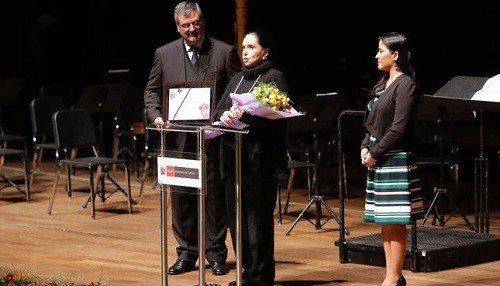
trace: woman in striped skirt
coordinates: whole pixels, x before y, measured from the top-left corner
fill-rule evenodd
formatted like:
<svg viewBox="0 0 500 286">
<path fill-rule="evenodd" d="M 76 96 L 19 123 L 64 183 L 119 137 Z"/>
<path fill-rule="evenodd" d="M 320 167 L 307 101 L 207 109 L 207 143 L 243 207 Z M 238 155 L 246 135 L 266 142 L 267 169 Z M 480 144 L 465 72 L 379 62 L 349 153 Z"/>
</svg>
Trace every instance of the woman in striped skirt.
<svg viewBox="0 0 500 286">
<path fill-rule="evenodd" d="M 406 286 L 406 281 L 402 273 L 407 241 L 407 230 L 406 226 L 414 220 L 423 218 L 424 212 L 419 179 L 416 173 L 417 169 L 414 155 L 411 151 L 414 133 L 414 127 L 417 107 L 423 98 L 416 85 L 415 74 L 411 61 L 411 54 L 407 38 L 399 33 L 391 32 L 379 37 L 376 57 L 378 69 L 383 72 L 381 78 L 369 92 L 370 98 L 366 111 L 364 123 L 367 133 L 361 145 L 361 162 L 368 168 L 367 177 L 364 220 L 381 225 L 382 240 L 386 263 L 386 274 L 381 286 Z"/>
</svg>

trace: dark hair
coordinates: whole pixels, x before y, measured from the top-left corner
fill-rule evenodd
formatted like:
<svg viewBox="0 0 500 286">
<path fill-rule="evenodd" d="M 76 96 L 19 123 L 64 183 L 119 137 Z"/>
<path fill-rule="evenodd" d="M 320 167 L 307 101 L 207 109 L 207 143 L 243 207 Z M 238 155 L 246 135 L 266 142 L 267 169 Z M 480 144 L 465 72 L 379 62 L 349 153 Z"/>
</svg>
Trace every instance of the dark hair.
<svg viewBox="0 0 500 286">
<path fill-rule="evenodd" d="M 272 50 L 273 46 L 273 42 L 272 38 L 269 34 L 262 30 L 252 30 L 254 31 L 247 32 L 246 36 L 251 34 L 255 36 L 257 38 L 258 42 L 263 48 Z"/>
<path fill-rule="evenodd" d="M 398 52 L 398 59 L 396 60 L 396 64 L 403 74 L 409 76 L 416 81 L 416 75 L 415 71 L 413 67 L 412 56 L 412 51 L 411 53 L 409 42 L 406 36 L 400 33 L 394 32 L 389 32 L 379 37 L 379 40 L 383 42 L 386 47 L 392 52 Z M 370 90 L 369 95 L 372 95 L 376 92 L 381 90 L 385 88 L 386 83 L 388 79 L 388 74 L 384 73 L 380 79 L 374 87 Z"/>
<path fill-rule="evenodd" d="M 415 79 L 415 72 L 412 65 L 412 54 L 410 48 L 409 42 L 406 36 L 402 34 L 394 32 L 390 32 L 383 35 L 379 38 L 387 47 L 391 52 L 398 52 L 399 55 L 396 63 L 399 68 L 404 74 L 409 76 Z"/>
</svg>

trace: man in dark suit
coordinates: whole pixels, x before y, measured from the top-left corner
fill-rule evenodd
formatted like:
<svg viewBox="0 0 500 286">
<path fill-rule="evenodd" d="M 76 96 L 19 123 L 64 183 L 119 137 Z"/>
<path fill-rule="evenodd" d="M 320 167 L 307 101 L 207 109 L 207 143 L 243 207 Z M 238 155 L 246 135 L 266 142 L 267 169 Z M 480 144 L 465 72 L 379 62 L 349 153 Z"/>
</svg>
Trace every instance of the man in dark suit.
<svg viewBox="0 0 500 286">
<path fill-rule="evenodd" d="M 167 114 L 162 114 L 162 95 L 166 84 L 177 82 L 210 81 L 215 82 L 215 98 L 218 103 L 231 77 L 237 72 L 241 70 L 241 62 L 235 47 L 205 35 L 205 25 L 202 11 L 198 3 L 190 1 L 185 1 L 178 4 L 174 10 L 174 17 L 180 38 L 159 48 L 155 52 L 154 60 L 144 95 L 144 100 L 149 120 L 157 124 L 162 124 Z M 205 254 L 214 275 L 224 275 L 229 272 L 226 263 L 228 249 L 225 243 L 227 232 L 227 212 L 223 187 L 220 177 L 219 162 L 219 139 L 215 138 L 207 141 L 205 146 L 207 167 L 206 223 L 206 247 Z M 195 269 L 195 265 L 198 258 L 198 197 L 192 188 L 177 186 L 170 186 L 171 191 L 172 219 L 173 233 L 178 243 L 177 249 L 178 259 L 168 270 L 169 275 L 181 274 Z M 171 150 L 197 153 L 197 144 L 196 135 L 179 132 L 170 132 L 167 137 L 167 148 Z M 193 55 L 197 59 L 192 63 Z"/>
</svg>

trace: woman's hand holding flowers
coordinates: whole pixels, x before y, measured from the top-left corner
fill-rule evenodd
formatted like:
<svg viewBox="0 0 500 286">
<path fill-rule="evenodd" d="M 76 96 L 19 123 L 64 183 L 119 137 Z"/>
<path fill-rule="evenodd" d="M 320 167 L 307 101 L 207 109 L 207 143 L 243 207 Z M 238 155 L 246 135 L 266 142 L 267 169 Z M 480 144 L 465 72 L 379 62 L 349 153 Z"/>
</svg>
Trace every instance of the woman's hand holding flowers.
<svg viewBox="0 0 500 286">
<path fill-rule="evenodd" d="M 241 118 L 244 112 L 241 108 L 236 101 L 233 100 L 233 104 L 231 108 L 230 107 L 230 111 L 233 117 L 234 118 L 238 120 Z"/>
<path fill-rule="evenodd" d="M 230 111 L 226 111 L 221 115 L 220 120 L 224 125 L 229 126 L 233 126 L 234 124 L 234 122 L 232 118 L 231 117 L 231 113 Z"/>
<path fill-rule="evenodd" d="M 234 101 L 233 100 L 233 104 L 230 110 L 224 112 L 220 118 L 220 121 L 229 126 L 233 126 L 237 120 L 239 120 L 242 116 L 244 111 L 242 110 L 238 104 Z"/>
</svg>

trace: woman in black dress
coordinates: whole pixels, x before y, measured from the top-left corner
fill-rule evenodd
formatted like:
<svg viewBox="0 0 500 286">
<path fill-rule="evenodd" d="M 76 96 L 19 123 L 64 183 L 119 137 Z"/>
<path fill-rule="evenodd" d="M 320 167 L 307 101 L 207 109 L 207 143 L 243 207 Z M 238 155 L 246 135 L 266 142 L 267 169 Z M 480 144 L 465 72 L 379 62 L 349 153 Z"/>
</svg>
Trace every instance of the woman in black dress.
<svg viewBox="0 0 500 286">
<path fill-rule="evenodd" d="M 268 59 L 271 48 L 271 38 L 261 31 L 254 31 L 246 34 L 242 44 L 242 61 L 245 68 L 239 73 L 235 74 L 228 85 L 222 98 L 215 110 L 215 117 L 228 126 L 232 126 L 238 120 L 248 125 L 249 134 L 242 136 L 241 164 L 242 176 L 242 226 L 241 230 L 242 242 L 243 285 L 274 285 L 275 271 L 274 248 L 274 211 L 277 194 L 277 181 L 284 178 L 287 163 L 286 146 L 286 119 L 273 120 L 248 114 L 231 101 L 230 93 L 250 93 L 259 82 L 273 83 L 282 91 L 286 93 L 288 89 L 283 73 L 273 68 L 272 62 Z M 223 165 L 222 174 L 225 184 L 228 209 L 228 223 L 234 246 L 236 236 L 235 221 L 235 191 L 234 134 L 224 134 L 222 140 L 221 161 Z M 229 285 L 235 284 L 233 280 Z"/>
</svg>

